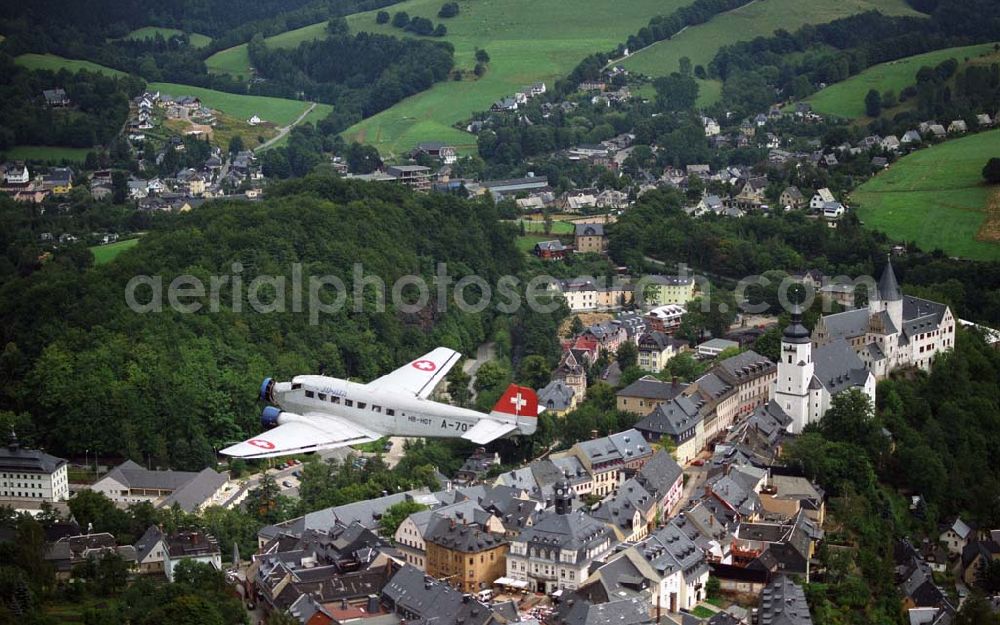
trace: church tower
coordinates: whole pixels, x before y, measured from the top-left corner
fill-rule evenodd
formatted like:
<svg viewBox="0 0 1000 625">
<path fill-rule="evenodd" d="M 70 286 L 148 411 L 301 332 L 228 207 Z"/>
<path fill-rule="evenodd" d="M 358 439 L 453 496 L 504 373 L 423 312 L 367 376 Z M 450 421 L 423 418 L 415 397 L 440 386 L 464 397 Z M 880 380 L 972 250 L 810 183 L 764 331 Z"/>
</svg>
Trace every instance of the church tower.
<svg viewBox="0 0 1000 625">
<path fill-rule="evenodd" d="M 554 485 L 554 506 L 556 514 L 563 515 L 567 515 L 571 513 L 573 500 L 575 494 L 566 478 L 558 480 Z"/>
<path fill-rule="evenodd" d="M 814 364 L 812 360 L 812 347 L 809 330 L 802 324 L 802 308 L 795 304 L 791 313 L 791 322 L 784 330 L 781 343 L 781 353 L 778 367 L 774 398 L 778 405 L 792 418 L 791 433 L 799 434 L 809 421 L 810 410 L 809 387 L 814 375 Z"/>
</svg>

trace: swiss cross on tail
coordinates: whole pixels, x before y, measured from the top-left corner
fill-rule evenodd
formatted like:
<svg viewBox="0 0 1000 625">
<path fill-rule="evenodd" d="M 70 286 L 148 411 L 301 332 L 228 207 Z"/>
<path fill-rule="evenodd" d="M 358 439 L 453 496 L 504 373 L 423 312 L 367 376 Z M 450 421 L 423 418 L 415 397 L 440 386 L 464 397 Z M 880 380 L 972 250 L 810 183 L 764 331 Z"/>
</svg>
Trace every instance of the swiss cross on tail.
<svg viewBox="0 0 1000 625">
<path fill-rule="evenodd" d="M 527 417 L 536 417 L 538 413 L 538 408 L 537 397 L 534 391 L 530 388 L 511 384 L 494 407 L 493 412 L 498 412 L 514 416 Z"/>
</svg>

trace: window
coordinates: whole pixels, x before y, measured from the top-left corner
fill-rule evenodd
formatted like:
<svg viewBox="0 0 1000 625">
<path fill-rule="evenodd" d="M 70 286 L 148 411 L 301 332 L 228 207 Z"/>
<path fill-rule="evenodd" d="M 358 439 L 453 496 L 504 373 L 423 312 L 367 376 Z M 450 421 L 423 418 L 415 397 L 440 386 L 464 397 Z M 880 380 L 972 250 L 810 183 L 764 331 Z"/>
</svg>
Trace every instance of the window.
<svg viewBox="0 0 1000 625">
<path fill-rule="evenodd" d="M 347 399 L 345 399 L 344 402 L 345 405 L 349 407 L 352 407 L 353 405 L 353 400 Z"/>
<path fill-rule="evenodd" d="M 340 402 L 340 397 L 336 396 L 331 396 L 330 401 L 335 404 L 339 404 Z"/>
<path fill-rule="evenodd" d="M 357 407 L 360 409 L 365 409 L 367 405 L 365 402 L 358 402 Z"/>
<path fill-rule="evenodd" d="M 388 416 L 394 416 L 395 412 L 394 409 L 388 408 L 387 408 L 385 412 Z"/>
<path fill-rule="evenodd" d="M 306 389 L 305 394 L 306 398 L 314 398 L 315 395 L 313 391 L 307 390 Z"/>
<path fill-rule="evenodd" d="M 327 394 L 325 393 L 318 393 L 318 399 L 324 401 L 328 400 L 327 399 Z"/>
<path fill-rule="evenodd" d="M 293 383 L 291 387 L 292 390 L 297 390 L 301 388 L 301 383 Z"/>
<path fill-rule="evenodd" d="M 382 412 L 382 408 L 381 407 L 376 405 L 372 405 L 372 410 L 377 413 L 381 413 Z"/>
</svg>

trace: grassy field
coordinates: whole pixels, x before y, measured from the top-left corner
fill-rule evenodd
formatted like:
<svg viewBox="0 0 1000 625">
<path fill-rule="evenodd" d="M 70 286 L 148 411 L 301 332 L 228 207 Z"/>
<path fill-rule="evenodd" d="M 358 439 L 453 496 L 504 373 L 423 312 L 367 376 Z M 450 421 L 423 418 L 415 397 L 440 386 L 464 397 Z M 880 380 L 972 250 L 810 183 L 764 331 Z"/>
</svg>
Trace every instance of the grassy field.
<svg viewBox="0 0 1000 625">
<path fill-rule="evenodd" d="M 564 77 L 583 58 L 593 52 L 611 49 L 648 22 L 649 18 L 688 4 L 687 0 L 634 0 L 624 3 L 613 0 L 484 0 L 461 4 L 461 14 L 445 21 L 435 16 L 442 3 L 438 0 L 407 0 L 391 8 L 447 24 L 448 34 L 444 39 L 455 45 L 457 66 L 468 71 L 474 66 L 474 53 L 477 46 L 486 50 L 492 58 L 487 72 L 481 79 L 440 83 L 349 129 L 344 136 L 372 144 L 384 152 L 399 154 L 426 140 L 442 140 L 468 150 L 474 147 L 474 137 L 454 128 L 454 124 L 469 117 L 472 113 L 488 109 L 492 102 L 536 81 L 544 81 L 551 87 L 556 79 Z M 375 23 L 375 11 L 350 15 L 348 22 L 353 31 L 372 31 L 399 35 L 401 30 Z"/>
<path fill-rule="evenodd" d="M 14 62 L 18 64 L 33 70 L 43 70 L 58 71 L 62 69 L 66 69 L 72 72 L 76 72 L 85 70 L 102 73 L 113 76 L 126 76 L 125 72 L 106 67 L 89 61 L 70 59 L 51 54 L 44 54 L 29 53 L 17 56 Z"/>
<path fill-rule="evenodd" d="M 513 222 L 514 224 L 524 223 L 526 233 L 544 235 L 544 222 L 541 220 L 532 220 L 526 219 Z M 559 221 L 553 220 L 550 235 L 554 236 L 573 233 L 575 229 L 574 224 L 564 221 Z"/>
<path fill-rule="evenodd" d="M 961 64 L 968 58 L 972 62 L 982 55 L 988 55 L 982 60 L 996 60 L 999 55 L 994 54 L 994 44 L 982 44 L 973 46 L 950 48 L 904 58 L 896 61 L 876 65 L 844 81 L 831 85 L 811 96 L 808 100 L 816 112 L 848 118 L 858 118 L 865 117 L 864 99 L 869 90 L 874 88 L 880 92 L 891 90 L 898 94 L 904 88 L 915 83 L 916 72 L 923 66 L 933 67 L 947 59 L 956 59 Z"/>
<path fill-rule="evenodd" d="M 183 31 L 177 29 L 162 27 L 147 26 L 137 29 L 126 35 L 125 39 L 141 40 L 142 39 L 153 39 L 158 34 L 165 39 L 177 35 L 183 34 Z M 211 43 L 212 37 L 197 33 L 189 33 L 189 40 L 192 47 L 199 48 L 206 46 Z"/>
<path fill-rule="evenodd" d="M 198 97 L 206 106 L 219 110 L 233 117 L 245 120 L 255 114 L 264 120 L 284 127 L 296 120 L 309 106 L 309 102 L 270 97 L 234 94 L 191 86 L 171 83 L 150 83 L 147 88 L 174 96 L 190 95 Z M 320 119 L 332 111 L 332 106 L 320 104 L 308 117 L 313 120 Z"/>
<path fill-rule="evenodd" d="M 852 195 L 852 202 L 858 206 L 858 215 L 869 228 L 885 232 L 896 240 L 915 241 L 924 250 L 942 249 L 950 255 L 980 260 L 1000 260 L 1000 188 L 986 186 L 981 179 L 981 169 L 989 158 L 1000 154 L 1000 130 L 993 130 L 946 142 L 917 152 L 900 159 L 888 169 L 860 187 Z"/>
<path fill-rule="evenodd" d="M 58 163 L 65 161 L 82 163 L 91 148 L 84 148 L 49 146 L 35 146 L 21 145 L 2 152 L 7 160 L 34 161 L 40 161 Z"/>
<path fill-rule="evenodd" d="M 113 261 L 120 253 L 137 245 L 139 241 L 138 237 L 115 242 L 109 244 L 96 246 L 89 248 L 95 257 L 95 265 L 100 265 Z"/>
<path fill-rule="evenodd" d="M 228 73 L 242 80 L 248 79 L 250 75 L 250 63 L 246 43 L 216 52 L 205 60 L 209 72 L 220 74 Z M 281 49 L 293 48 L 305 41 L 309 41 L 325 37 L 327 21 L 310 25 L 265 38 L 265 42 L 269 47 Z"/>
<path fill-rule="evenodd" d="M 777 28 L 793 31 L 804 25 L 828 22 L 860 12 L 876 9 L 886 14 L 901 15 L 919 15 L 902 0 L 839 0 L 835 2 L 828 0 L 757 0 L 749 4 L 714 18 L 708 22 L 688 29 L 672 39 L 658 42 L 636 53 L 621 64 L 628 69 L 652 76 L 667 75 L 678 70 L 680 57 L 688 56 L 694 65 L 708 65 L 720 47 L 739 41 L 751 40 L 759 36 L 770 36 Z"/>
</svg>

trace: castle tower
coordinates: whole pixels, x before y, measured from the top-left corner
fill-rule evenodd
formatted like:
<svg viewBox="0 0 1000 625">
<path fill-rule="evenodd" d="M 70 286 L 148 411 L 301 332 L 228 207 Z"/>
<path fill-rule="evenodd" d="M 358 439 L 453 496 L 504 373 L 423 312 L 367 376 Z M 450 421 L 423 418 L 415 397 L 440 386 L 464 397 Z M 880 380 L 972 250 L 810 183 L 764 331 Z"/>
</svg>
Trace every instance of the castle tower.
<svg viewBox="0 0 1000 625">
<path fill-rule="evenodd" d="M 802 310 L 797 304 L 792 310 L 790 323 L 784 330 L 781 343 L 781 354 L 778 367 L 774 398 L 777 403 L 792 419 L 791 433 L 799 434 L 808 422 L 810 413 L 809 388 L 814 376 L 814 364 L 812 360 L 812 347 L 809 330 L 802 324 Z"/>
<path fill-rule="evenodd" d="M 888 315 L 894 326 L 897 333 L 901 331 L 903 319 L 903 298 L 891 264 L 891 260 L 887 258 L 887 263 L 878 283 L 876 296 L 869 303 L 869 312 L 872 316 L 884 310 Z"/>
</svg>

